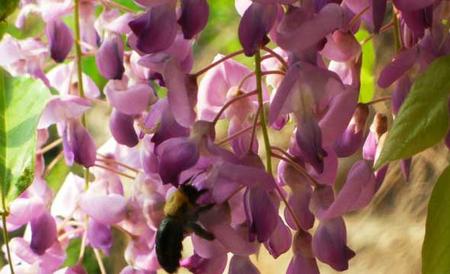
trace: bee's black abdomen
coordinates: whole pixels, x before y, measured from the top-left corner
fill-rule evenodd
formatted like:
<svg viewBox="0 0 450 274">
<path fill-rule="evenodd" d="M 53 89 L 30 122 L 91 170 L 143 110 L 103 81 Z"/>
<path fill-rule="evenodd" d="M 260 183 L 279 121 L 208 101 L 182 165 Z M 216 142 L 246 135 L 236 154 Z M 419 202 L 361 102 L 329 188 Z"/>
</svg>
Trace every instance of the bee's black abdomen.
<svg viewBox="0 0 450 274">
<path fill-rule="evenodd" d="M 174 218 L 170 217 L 166 217 L 161 223 L 157 232 L 156 239 L 156 252 L 159 263 L 163 269 L 169 273 L 174 273 L 178 269 L 180 264 L 179 262 L 181 258 L 182 244 L 184 232 L 184 227 L 182 222 Z"/>
</svg>

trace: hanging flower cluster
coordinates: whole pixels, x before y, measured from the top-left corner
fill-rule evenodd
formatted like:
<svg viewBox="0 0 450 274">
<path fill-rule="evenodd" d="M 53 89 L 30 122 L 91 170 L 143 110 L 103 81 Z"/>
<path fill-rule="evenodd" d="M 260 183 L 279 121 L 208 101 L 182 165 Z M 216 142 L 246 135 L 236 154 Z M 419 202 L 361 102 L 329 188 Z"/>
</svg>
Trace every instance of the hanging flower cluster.
<svg viewBox="0 0 450 274">
<path fill-rule="evenodd" d="M 362 49 L 354 34 L 363 27 L 373 35 L 391 30 L 396 36 L 397 47 L 391 62 L 385 65 L 377 79 L 379 88 L 393 87 L 391 98 L 393 117 L 397 114 L 411 87 L 414 77 L 438 57 L 450 54 L 450 37 L 441 17 L 446 1 L 432 0 L 342 0 L 236 0 L 235 4 L 241 18 L 237 34 L 243 50 L 226 55 L 218 54 L 208 67 L 194 72 L 193 45 L 209 21 L 208 0 L 133 0 L 144 10 L 137 14 L 110 0 L 22 0 L 16 24 L 20 29 L 29 16 L 38 14 L 45 23 L 45 36 L 18 40 L 6 34 L 0 43 L 0 65 L 13 75 L 28 75 L 41 80 L 55 92 L 42 114 L 39 122 L 35 177 L 31 186 L 11 203 L 6 221 L 8 232 L 26 226 L 23 236 L 12 238 L 9 244 L 11 260 L 0 273 L 8 273 L 12 266 L 16 273 L 86 273 L 82 261 L 84 248 L 91 247 L 98 256 L 101 271 L 106 273 L 100 255 L 109 256 L 113 243 L 113 228 L 129 237 L 123 256 L 128 264 L 121 273 L 155 273 L 162 266 L 170 272 L 182 267 L 199 274 L 221 274 L 228 265 L 229 273 L 260 273 L 248 257 L 264 248 L 275 258 L 292 249 L 293 254 L 286 273 L 319 273 L 317 259 L 338 271 L 345 271 L 355 253 L 347 244 L 347 234 L 343 215 L 366 207 L 380 188 L 388 168 L 372 169 L 381 149 L 383 136 L 388 131 L 388 115 L 374 112 L 370 102 L 360 102 Z M 45 175 L 51 167 L 45 166 L 44 153 L 48 150 L 49 130 L 55 125 L 61 141 L 66 166 L 79 165 L 85 167 L 85 179 L 71 171 L 56 194 L 46 185 Z M 111 139 L 104 144 L 96 144 L 86 126 L 86 112 L 95 107 L 104 97 L 112 110 L 109 119 Z M 161 264 L 166 255 L 158 252 L 168 244 L 181 251 L 181 241 L 188 236 L 193 243 L 193 253 L 187 258 L 176 258 L 173 270 Z M 168 205 L 185 186 L 193 187 L 199 194 L 174 216 L 168 215 Z M 98 71 L 108 81 L 102 90 L 81 69 L 83 56 L 94 56 Z M 334 190 L 340 159 L 356 154 L 361 156 L 348 172 L 342 189 Z M 289 148 L 272 146 L 270 132 L 291 129 Z M 68 248 L 74 239 L 81 239 L 80 259 L 77 264 L 67 266 Z M 227 139 L 216 140 L 216 123 L 226 119 L 228 126 Z M 232 59 L 239 53 L 255 59 L 255 68 L 250 68 Z M 409 176 L 411 159 L 403 159 L 402 166 L 405 176 Z M 66 18 L 74 14 L 77 27 L 70 27 Z M 174 237 L 170 242 L 160 240 L 163 231 Z M 160 89 L 167 89 L 167 96 L 158 96 Z M 275 158 L 279 161 L 276 170 L 271 170 Z"/>
</svg>

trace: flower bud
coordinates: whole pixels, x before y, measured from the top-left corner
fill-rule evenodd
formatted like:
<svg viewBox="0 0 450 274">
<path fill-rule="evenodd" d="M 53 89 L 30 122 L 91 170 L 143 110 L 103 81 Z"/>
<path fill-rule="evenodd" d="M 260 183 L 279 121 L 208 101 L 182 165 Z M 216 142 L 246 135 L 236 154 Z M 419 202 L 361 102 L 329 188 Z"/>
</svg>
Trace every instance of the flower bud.
<svg viewBox="0 0 450 274">
<path fill-rule="evenodd" d="M 109 125 L 111 133 L 115 140 L 120 144 L 125 145 L 129 147 L 133 147 L 137 145 L 139 141 L 138 137 L 134 128 L 134 120 L 132 116 L 124 114 L 114 109 L 113 110 L 110 119 Z"/>
<path fill-rule="evenodd" d="M 50 50 L 50 54 L 53 60 L 59 63 L 63 62 L 71 50 L 73 43 L 73 38 L 72 33 L 68 26 L 62 21 L 58 19 L 56 19 L 47 23 L 46 29 L 46 33 L 48 38 Z"/>
<path fill-rule="evenodd" d="M 103 42 L 96 54 L 96 63 L 98 68 L 100 72 L 106 79 L 113 80 L 120 80 L 122 77 L 125 70 L 123 62 L 124 52 L 123 43 L 119 36 L 114 35 L 107 38 Z"/>
<path fill-rule="evenodd" d="M 134 34 L 137 38 L 136 45 L 137 49 L 145 53 L 153 53 L 167 49 L 173 42 L 175 38 L 177 30 L 177 18 L 175 8 L 175 2 L 171 2 L 152 7 L 146 12 L 129 23 L 129 25 Z"/>
<path fill-rule="evenodd" d="M 181 26 L 185 39 L 191 39 L 205 27 L 208 21 L 209 12 L 209 8 L 207 0 L 181 0 L 181 15 L 178 22 Z"/>
<path fill-rule="evenodd" d="M 35 253 L 39 255 L 43 255 L 48 248 L 50 248 L 57 239 L 57 232 L 56 223 L 54 219 L 48 212 L 44 212 L 39 216 L 33 219 L 30 224 L 31 225 L 32 237 L 30 247 Z"/>
</svg>

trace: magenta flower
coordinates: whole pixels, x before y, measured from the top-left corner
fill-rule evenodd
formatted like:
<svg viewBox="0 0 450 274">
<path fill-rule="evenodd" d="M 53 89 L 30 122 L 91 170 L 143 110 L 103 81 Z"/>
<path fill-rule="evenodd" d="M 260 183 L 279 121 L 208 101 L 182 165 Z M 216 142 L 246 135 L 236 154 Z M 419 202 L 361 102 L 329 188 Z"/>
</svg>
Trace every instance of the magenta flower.
<svg viewBox="0 0 450 274">
<path fill-rule="evenodd" d="M 94 248 L 101 249 L 104 253 L 109 254 L 109 250 L 111 249 L 113 242 L 111 228 L 107 225 L 98 222 L 91 218 L 88 223 L 87 232 L 87 238 L 90 244 Z"/>
</svg>

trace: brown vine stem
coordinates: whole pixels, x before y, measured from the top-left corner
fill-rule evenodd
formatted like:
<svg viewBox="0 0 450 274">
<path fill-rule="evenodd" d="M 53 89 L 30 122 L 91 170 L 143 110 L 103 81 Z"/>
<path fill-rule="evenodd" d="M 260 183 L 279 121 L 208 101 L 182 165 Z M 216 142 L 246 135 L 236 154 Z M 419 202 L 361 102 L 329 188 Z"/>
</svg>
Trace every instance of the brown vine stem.
<svg viewBox="0 0 450 274">
<path fill-rule="evenodd" d="M 202 74 L 207 72 L 210 69 L 218 65 L 227 60 L 243 53 L 244 53 L 244 50 L 240 50 L 229 54 L 214 62 L 204 68 L 193 74 L 191 75 L 195 77 L 197 77 L 196 78 Z"/>
<path fill-rule="evenodd" d="M 107 273 L 99 251 L 97 248 L 94 248 L 94 253 L 100 269 L 101 274 L 105 274 Z"/>
<path fill-rule="evenodd" d="M 288 67 L 288 65 L 287 63 L 282 56 L 278 54 L 273 50 L 266 46 L 262 48 L 262 49 L 267 52 L 278 60 L 282 65 L 285 71 Z"/>
<path fill-rule="evenodd" d="M 260 122 L 262 130 L 264 143 L 266 154 L 266 167 L 267 173 L 273 176 L 272 163 L 272 157 L 271 146 L 268 132 L 266 116 L 264 108 L 262 84 L 261 59 L 260 50 L 257 50 L 255 54 L 255 65 L 256 83 L 258 95 L 258 103 L 261 110 L 260 115 Z M 280 186 L 275 182 L 275 189 L 290 213 L 299 230 L 301 230 L 300 222 L 286 199 Z"/>
<path fill-rule="evenodd" d="M 56 140 L 42 148 L 36 151 L 36 154 L 44 154 L 49 151 L 58 146 L 62 143 L 62 138 L 60 138 Z"/>
<path fill-rule="evenodd" d="M 132 176 L 125 173 L 121 172 L 109 167 L 98 164 L 96 164 L 93 166 L 107 170 L 116 174 L 133 180 L 136 179 L 136 178 Z"/>
<path fill-rule="evenodd" d="M 252 150 L 255 138 L 256 138 L 256 129 L 258 125 L 258 120 L 260 113 L 261 109 L 259 106 L 255 115 L 254 121 L 252 127 L 252 132 L 249 147 L 248 153 L 252 152 Z"/>
<path fill-rule="evenodd" d="M 254 126 L 249 126 L 245 128 L 244 128 L 228 137 L 224 139 L 217 142 L 216 145 L 222 145 L 230 141 L 239 136 L 252 129 L 253 127 Z"/>
<path fill-rule="evenodd" d="M 59 152 L 57 156 L 47 165 L 45 172 L 45 176 L 47 176 L 54 167 L 55 167 L 59 160 L 61 160 L 63 157 L 64 155 L 62 150 L 61 152 Z"/>
<path fill-rule="evenodd" d="M 242 90 L 242 87 L 245 82 L 249 79 L 255 75 L 255 72 L 251 72 L 243 77 L 240 82 L 237 88 L 237 90 Z M 284 75 L 286 74 L 282 71 L 278 71 L 276 70 L 274 71 L 267 71 L 261 72 L 261 75 L 264 76 L 275 74 Z"/>
<path fill-rule="evenodd" d="M 347 24 L 348 28 L 350 28 L 361 18 L 363 14 L 369 10 L 370 6 L 369 4 L 368 6 L 363 9 L 351 19 L 349 23 Z"/>
<path fill-rule="evenodd" d="M 297 171 L 310 179 L 314 185 L 315 186 L 321 185 L 320 184 L 314 177 L 313 177 L 309 174 L 307 172 L 304 168 L 297 163 L 291 158 L 285 154 L 283 154 L 287 156 L 283 156 L 272 152 L 272 156 L 286 162 L 296 169 Z"/>
<path fill-rule="evenodd" d="M 378 98 L 366 103 L 366 105 L 371 105 L 382 102 L 391 100 L 391 96 L 384 96 L 386 97 L 382 97 Z"/>
</svg>

